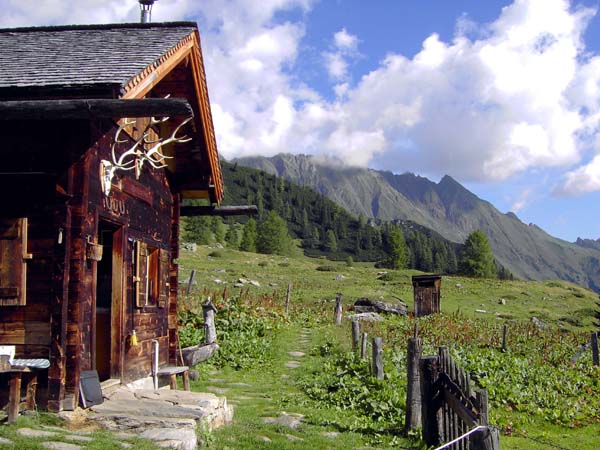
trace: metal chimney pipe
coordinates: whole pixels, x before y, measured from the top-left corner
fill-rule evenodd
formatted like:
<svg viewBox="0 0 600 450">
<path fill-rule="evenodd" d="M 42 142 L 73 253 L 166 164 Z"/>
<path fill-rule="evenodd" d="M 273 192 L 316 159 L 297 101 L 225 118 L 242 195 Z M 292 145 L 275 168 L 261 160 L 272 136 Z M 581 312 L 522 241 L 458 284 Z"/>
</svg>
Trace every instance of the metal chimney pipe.
<svg viewBox="0 0 600 450">
<path fill-rule="evenodd" d="M 152 7 L 156 0 L 139 0 L 140 7 L 141 13 L 141 23 L 150 23 L 151 21 L 151 15 Z"/>
</svg>

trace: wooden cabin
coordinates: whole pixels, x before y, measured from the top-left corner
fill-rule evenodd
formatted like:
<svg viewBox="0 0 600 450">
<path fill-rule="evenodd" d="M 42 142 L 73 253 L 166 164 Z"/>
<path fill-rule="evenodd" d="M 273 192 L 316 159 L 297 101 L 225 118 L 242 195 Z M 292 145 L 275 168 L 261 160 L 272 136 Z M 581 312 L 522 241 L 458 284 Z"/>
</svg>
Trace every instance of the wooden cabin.
<svg viewBox="0 0 600 450">
<path fill-rule="evenodd" d="M 442 276 L 435 274 L 433 275 L 420 275 L 412 277 L 412 281 L 414 293 L 414 313 L 415 317 L 419 317 L 441 312 L 441 286 Z"/>
<path fill-rule="evenodd" d="M 127 383 L 152 374 L 152 340 L 159 341 L 159 365 L 177 364 L 177 264 L 180 224 L 180 206 L 183 199 L 207 199 L 207 210 L 220 204 L 224 190 L 210 109 L 198 29 L 194 22 L 168 23 L 46 27 L 0 30 L 0 120 L 1 152 L 0 185 L 3 195 L 0 211 L 0 345 L 15 346 L 16 358 L 48 358 L 51 366 L 39 377 L 38 404 L 51 410 L 73 409 L 78 405 L 80 373 L 96 369 L 101 380 L 114 379 Z M 0 392 L 7 386 L 0 373 Z"/>
</svg>

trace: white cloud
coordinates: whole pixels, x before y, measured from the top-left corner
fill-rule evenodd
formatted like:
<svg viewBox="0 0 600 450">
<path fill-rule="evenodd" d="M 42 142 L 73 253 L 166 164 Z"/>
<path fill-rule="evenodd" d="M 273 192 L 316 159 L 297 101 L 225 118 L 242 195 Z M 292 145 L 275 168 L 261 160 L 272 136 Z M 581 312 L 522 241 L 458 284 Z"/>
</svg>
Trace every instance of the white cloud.
<svg viewBox="0 0 600 450">
<path fill-rule="evenodd" d="M 518 0 L 504 8 L 495 22 L 480 26 L 466 16 L 457 19 L 455 37 L 446 43 L 436 33 L 425 38 L 421 49 L 413 58 L 391 51 L 375 69 L 359 78 L 351 73 L 361 40 L 344 28 L 334 33 L 328 48 L 320 50 L 336 97 L 327 101 L 314 89 L 297 79 L 294 70 L 305 61 L 298 61 L 308 15 L 300 13 L 295 20 L 279 18 L 282 11 L 308 12 L 314 0 L 228 0 L 160 0 L 154 7 L 153 20 L 199 20 L 219 150 L 227 158 L 255 154 L 273 154 L 279 152 L 307 153 L 337 156 L 351 164 L 377 166 L 399 172 L 407 170 L 437 176 L 448 173 L 462 181 L 505 180 L 512 176 L 551 167 L 567 172 L 557 193 L 578 194 L 600 189 L 600 55 L 588 54 L 583 38 L 588 22 L 597 11 L 587 8 L 573 8 L 567 0 Z M 38 1 L 4 0 L 1 26 L 70 23 L 139 21 L 139 7 L 133 0 L 44 0 Z"/>
<path fill-rule="evenodd" d="M 568 172 L 565 176 L 565 181 L 563 185 L 556 188 L 555 193 L 565 195 L 580 195 L 600 190 L 600 155 L 596 155 L 591 162 L 572 171 Z"/>
<path fill-rule="evenodd" d="M 533 188 L 527 188 L 521 191 L 517 199 L 512 203 L 511 209 L 515 214 L 523 209 L 529 204 L 531 197 L 533 193 Z"/>
<path fill-rule="evenodd" d="M 348 51 L 355 51 L 357 47 L 358 43 L 358 39 L 356 36 L 349 33 L 347 31 L 344 27 L 343 29 L 339 31 L 334 34 L 334 44 L 338 49 Z"/>
<path fill-rule="evenodd" d="M 349 33 L 345 28 L 333 34 L 333 39 L 332 50 L 326 51 L 322 53 L 327 71 L 330 77 L 336 81 L 342 81 L 348 78 L 349 61 L 356 59 L 359 55 L 357 49 L 359 40 L 356 36 Z"/>
</svg>

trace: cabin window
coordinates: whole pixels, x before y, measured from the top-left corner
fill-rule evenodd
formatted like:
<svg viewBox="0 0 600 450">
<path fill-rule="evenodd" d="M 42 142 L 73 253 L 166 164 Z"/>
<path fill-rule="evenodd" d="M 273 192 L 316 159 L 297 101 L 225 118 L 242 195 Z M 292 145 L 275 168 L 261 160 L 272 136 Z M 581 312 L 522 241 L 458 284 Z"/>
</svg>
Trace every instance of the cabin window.
<svg viewBox="0 0 600 450">
<path fill-rule="evenodd" d="M 26 305 L 26 260 L 31 259 L 31 255 L 27 253 L 27 218 L 17 218 L 13 219 L 0 219 L 0 306 Z"/>
<path fill-rule="evenodd" d="M 136 241 L 135 246 L 135 295 L 136 307 L 166 307 L 168 296 L 168 253 L 164 250 L 149 245 L 140 241 Z"/>
</svg>

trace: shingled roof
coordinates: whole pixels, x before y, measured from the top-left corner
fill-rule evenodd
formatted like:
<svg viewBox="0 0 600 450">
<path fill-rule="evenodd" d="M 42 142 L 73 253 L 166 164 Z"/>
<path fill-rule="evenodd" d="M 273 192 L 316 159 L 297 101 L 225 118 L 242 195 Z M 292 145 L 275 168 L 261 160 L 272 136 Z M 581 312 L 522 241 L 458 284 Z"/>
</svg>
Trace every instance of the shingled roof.
<svg viewBox="0 0 600 450">
<path fill-rule="evenodd" d="M 25 88 L 31 90 L 50 88 L 54 89 L 79 90 L 93 87 L 111 89 L 119 94 L 123 94 L 128 83 L 147 68 L 158 66 L 163 58 L 176 49 L 186 38 L 197 30 L 196 24 L 192 22 L 175 22 L 171 23 L 93 25 L 0 29 L 0 89 L 12 89 Z"/>
</svg>

